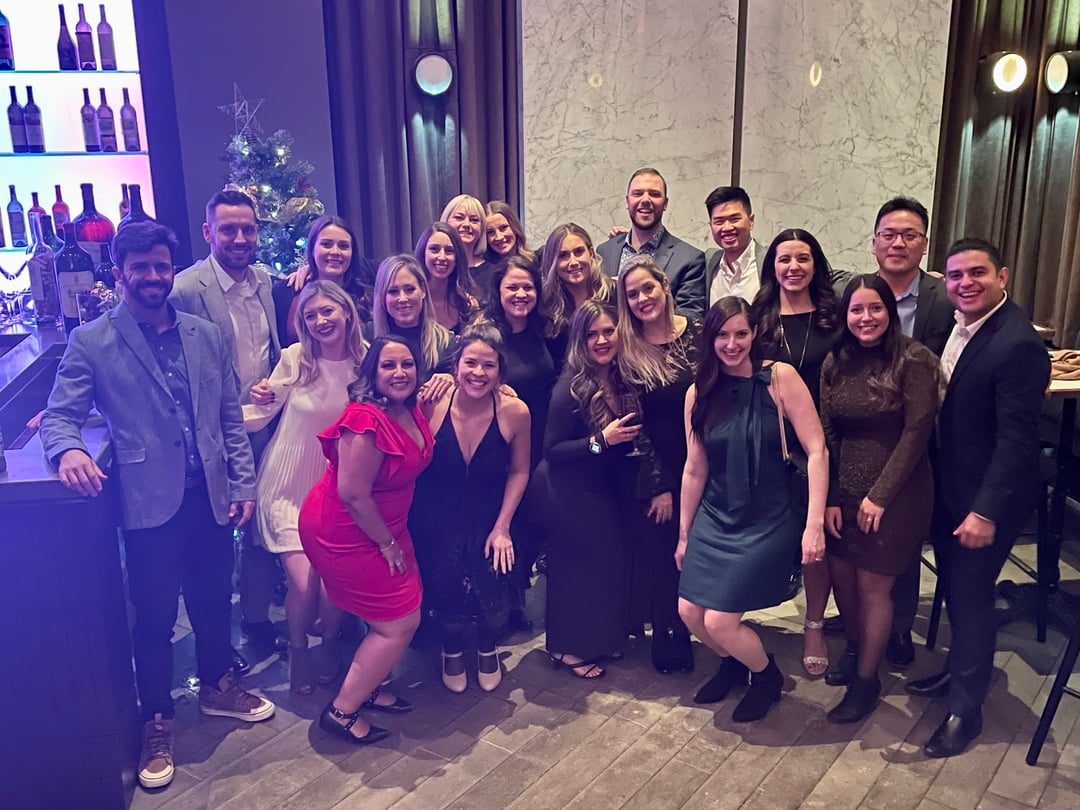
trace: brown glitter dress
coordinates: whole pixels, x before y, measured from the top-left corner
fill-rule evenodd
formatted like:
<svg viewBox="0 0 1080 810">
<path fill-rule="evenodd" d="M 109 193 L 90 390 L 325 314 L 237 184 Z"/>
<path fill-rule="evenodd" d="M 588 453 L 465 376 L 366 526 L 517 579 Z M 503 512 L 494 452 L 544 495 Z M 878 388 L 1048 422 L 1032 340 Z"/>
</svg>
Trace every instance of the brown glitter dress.
<svg viewBox="0 0 1080 810">
<path fill-rule="evenodd" d="M 881 349 L 856 347 L 851 358 L 834 371 L 835 358 L 830 354 L 823 366 L 821 385 L 821 418 L 830 455 L 831 479 L 827 505 L 842 508 L 842 527 L 840 540 L 827 535 L 828 551 L 849 560 L 855 567 L 891 577 L 903 573 L 929 533 L 934 494 L 928 447 L 938 407 L 938 359 L 921 344 L 904 337 L 905 361 L 899 382 L 903 400 L 886 409 L 868 386 L 867 377 L 885 362 Z M 878 531 L 866 535 L 858 529 L 856 518 L 860 502 L 865 497 L 885 509 Z"/>
</svg>

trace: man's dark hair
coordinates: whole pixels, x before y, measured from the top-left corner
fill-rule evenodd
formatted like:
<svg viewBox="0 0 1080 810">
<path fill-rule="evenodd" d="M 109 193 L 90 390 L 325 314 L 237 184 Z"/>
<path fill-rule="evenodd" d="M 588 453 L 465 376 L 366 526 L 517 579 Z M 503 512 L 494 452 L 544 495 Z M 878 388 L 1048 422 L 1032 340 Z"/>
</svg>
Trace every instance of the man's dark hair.
<svg viewBox="0 0 1080 810">
<path fill-rule="evenodd" d="M 660 178 L 662 182 L 665 198 L 667 195 L 667 185 L 666 180 L 660 172 L 659 170 L 651 167 L 641 167 L 634 171 L 628 181 L 627 190 L 629 192 L 629 187 L 633 180 L 639 176 L 646 175 L 654 175 Z"/>
<path fill-rule="evenodd" d="M 922 222 L 924 231 L 929 231 L 929 215 L 925 206 L 913 198 L 902 196 L 897 196 L 884 203 L 878 211 L 875 222 L 874 229 L 875 235 L 881 220 L 887 215 L 899 211 L 908 211 L 918 216 Z"/>
<path fill-rule="evenodd" d="M 146 253 L 159 245 L 165 245 L 169 249 L 170 259 L 174 264 L 179 244 L 174 232 L 166 226 L 153 221 L 141 221 L 122 225 L 117 231 L 112 241 L 111 250 L 115 266 L 122 270 L 127 256 L 132 253 Z"/>
<path fill-rule="evenodd" d="M 206 222 L 210 222 L 217 206 L 222 205 L 228 205 L 237 206 L 242 205 L 250 207 L 253 213 L 257 218 L 257 213 L 254 202 L 248 195 L 238 190 L 228 189 L 224 189 L 215 193 L 208 201 L 206 207 Z"/>
<path fill-rule="evenodd" d="M 720 186 L 710 192 L 705 201 L 707 215 L 711 218 L 712 211 L 716 206 L 731 202 L 740 202 L 749 216 L 753 213 L 749 195 L 743 188 L 736 186 Z"/>
<path fill-rule="evenodd" d="M 946 254 L 946 261 L 953 256 L 966 251 L 982 251 L 988 256 L 995 270 L 1000 270 L 1005 264 L 1000 251 L 995 245 L 987 240 L 976 237 L 966 237 L 958 240 L 951 245 Z"/>
</svg>

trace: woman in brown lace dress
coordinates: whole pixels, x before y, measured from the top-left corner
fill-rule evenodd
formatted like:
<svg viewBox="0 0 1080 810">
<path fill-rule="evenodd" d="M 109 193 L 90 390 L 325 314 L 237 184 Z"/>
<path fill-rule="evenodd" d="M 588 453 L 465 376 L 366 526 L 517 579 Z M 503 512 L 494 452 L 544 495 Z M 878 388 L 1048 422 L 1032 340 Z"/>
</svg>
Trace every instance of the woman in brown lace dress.
<svg viewBox="0 0 1080 810">
<path fill-rule="evenodd" d="M 849 635 L 846 655 L 857 655 L 857 669 L 840 704 L 828 713 L 829 720 L 840 723 L 858 722 L 874 708 L 881 689 L 878 670 L 892 624 L 892 588 L 895 577 L 904 571 L 929 533 L 934 493 L 927 448 L 938 406 L 938 360 L 925 346 L 902 335 L 894 296 L 887 284 L 875 275 L 861 275 L 849 282 L 840 304 L 846 325 L 822 367 L 820 413 L 833 465 L 825 522 L 829 534 L 828 557 L 834 592 Z"/>
</svg>

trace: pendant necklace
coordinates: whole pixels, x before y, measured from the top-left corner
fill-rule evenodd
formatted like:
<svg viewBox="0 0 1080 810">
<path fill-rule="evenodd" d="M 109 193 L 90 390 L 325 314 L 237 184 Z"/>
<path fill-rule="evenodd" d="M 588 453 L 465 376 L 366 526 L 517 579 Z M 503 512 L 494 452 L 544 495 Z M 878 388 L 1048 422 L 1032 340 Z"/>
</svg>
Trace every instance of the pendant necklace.
<svg viewBox="0 0 1080 810">
<path fill-rule="evenodd" d="M 796 365 L 797 370 L 801 372 L 801 368 L 804 361 L 809 341 L 811 324 L 808 320 L 805 338 L 800 357 L 796 364 L 793 353 L 787 339 L 783 323 L 783 316 L 780 314 L 780 322 L 779 329 L 782 343 L 789 356 L 789 360 Z"/>
</svg>

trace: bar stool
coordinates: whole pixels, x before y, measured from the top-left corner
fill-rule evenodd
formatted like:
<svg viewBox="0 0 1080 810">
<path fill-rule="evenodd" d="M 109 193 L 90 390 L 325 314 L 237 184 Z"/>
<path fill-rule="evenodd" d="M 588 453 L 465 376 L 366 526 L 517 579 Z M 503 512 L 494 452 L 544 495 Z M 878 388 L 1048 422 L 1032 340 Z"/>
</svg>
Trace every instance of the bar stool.
<svg viewBox="0 0 1080 810">
<path fill-rule="evenodd" d="M 1080 699 L 1080 692 L 1068 686 L 1068 682 L 1080 654 L 1080 620 L 1073 625 L 1069 640 L 1045 706 L 1027 753 L 1026 760 L 1028 765 L 1035 765 L 1042 749 L 1063 695 L 1067 694 Z"/>
</svg>

